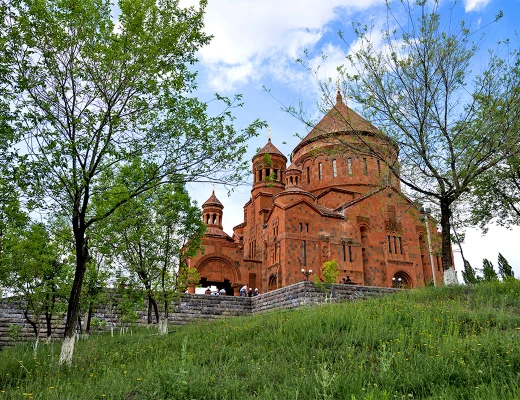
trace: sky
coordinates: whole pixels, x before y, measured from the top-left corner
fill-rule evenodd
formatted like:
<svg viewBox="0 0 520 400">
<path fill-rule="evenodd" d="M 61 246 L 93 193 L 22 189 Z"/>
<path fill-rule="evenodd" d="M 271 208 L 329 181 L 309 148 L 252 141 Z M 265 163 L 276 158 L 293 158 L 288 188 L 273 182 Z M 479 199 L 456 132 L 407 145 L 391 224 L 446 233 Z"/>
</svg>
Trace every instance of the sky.
<svg viewBox="0 0 520 400">
<path fill-rule="evenodd" d="M 345 56 L 357 46 L 351 23 L 358 22 L 375 25 L 374 41 L 378 42 L 377 28 L 384 23 L 386 15 L 385 0 L 208 0 L 204 29 L 214 37 L 211 43 L 199 51 L 197 96 L 204 100 L 212 100 L 214 93 L 229 96 L 239 93 L 243 95 L 244 106 L 235 112 L 237 129 L 243 128 L 256 118 L 266 121 L 271 129 L 272 143 L 287 156 L 299 142 L 297 135 L 304 135 L 309 131 L 301 122 L 280 108 L 302 103 L 312 116 L 319 117 L 315 107 L 322 94 L 313 76 L 296 59 L 307 59 L 310 66 L 319 67 L 319 79 L 337 80 L 336 68 L 345 62 Z M 451 1 L 441 0 L 441 11 L 446 17 L 449 13 L 455 21 L 463 20 L 473 28 L 483 27 L 502 10 L 505 17 L 485 29 L 486 36 L 476 38 L 484 56 L 487 48 L 495 48 L 498 40 L 511 39 L 511 45 L 518 47 L 520 39 L 515 35 L 520 17 L 520 0 L 459 0 L 453 8 Z M 509 230 L 492 225 L 485 236 L 477 229 L 467 229 L 463 252 L 474 268 L 481 268 L 483 258 L 488 258 L 497 267 L 496 259 L 500 251 L 513 266 L 516 276 L 520 278 L 520 228 Z M 223 226 L 226 232 L 231 235 L 234 227 L 243 221 L 243 205 L 250 199 L 251 177 L 248 183 L 238 187 L 228 197 L 228 188 L 216 186 L 215 193 L 224 206 Z M 211 184 L 191 184 L 187 186 L 193 198 L 201 205 L 211 194 Z M 259 136 L 249 141 L 247 158 L 251 160 L 257 149 L 264 146 L 267 141 L 267 128 Z M 462 263 L 459 252 L 454 247 L 456 268 L 460 273 Z M 399 2 L 394 0 L 392 4 L 397 15 L 401 14 Z M 183 6 L 195 4 L 195 0 L 180 0 Z M 472 70 L 478 72 L 480 65 L 471 65 Z M 338 31 L 344 32 L 344 41 L 339 38 Z M 346 99 L 348 105 L 360 111 Z"/>
</svg>

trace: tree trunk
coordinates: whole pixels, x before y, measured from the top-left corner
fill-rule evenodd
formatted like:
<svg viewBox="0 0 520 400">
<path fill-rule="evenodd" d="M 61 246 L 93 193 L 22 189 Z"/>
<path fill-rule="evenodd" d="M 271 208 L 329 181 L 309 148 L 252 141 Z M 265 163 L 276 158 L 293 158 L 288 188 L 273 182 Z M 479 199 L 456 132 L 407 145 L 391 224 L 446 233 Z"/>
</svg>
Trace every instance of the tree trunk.
<svg viewBox="0 0 520 400">
<path fill-rule="evenodd" d="M 36 322 L 32 320 L 29 316 L 27 308 L 24 308 L 23 313 L 24 316 L 26 320 L 31 326 L 34 332 L 36 338 L 38 338 L 38 330 L 39 330 Z"/>
<path fill-rule="evenodd" d="M 160 317 L 158 321 L 158 335 L 163 335 L 168 333 L 168 322 L 167 318 L 162 318 Z"/>
<path fill-rule="evenodd" d="M 90 334 L 90 328 L 93 311 L 93 304 L 94 303 L 90 302 L 88 312 L 87 322 L 86 325 L 86 333 L 89 334 Z"/>
<path fill-rule="evenodd" d="M 62 345 L 59 362 L 60 365 L 66 364 L 71 366 L 74 347 L 75 332 L 77 327 L 77 323 L 80 311 L 80 299 L 81 291 L 87 264 L 89 258 L 88 247 L 88 239 L 84 235 L 84 229 L 74 230 L 76 246 L 76 266 L 75 275 L 68 303 L 68 307 L 64 335 L 64 341 Z"/>
<path fill-rule="evenodd" d="M 441 209 L 441 219 L 442 239 L 441 243 L 442 255 L 442 262 L 444 270 L 452 269 L 453 267 L 452 251 L 451 244 L 451 225 L 450 221 L 451 219 L 451 210 L 450 208 L 451 202 L 447 199 L 442 198 L 440 203 Z"/>
<path fill-rule="evenodd" d="M 149 292 L 148 294 L 149 304 L 152 307 L 155 314 L 157 324 L 158 322 L 159 324 L 160 317 L 158 307 L 156 300 L 152 297 L 151 293 Z M 152 323 L 150 320 L 149 323 Z"/>
<path fill-rule="evenodd" d="M 148 297 L 148 302 L 147 319 L 147 324 L 150 325 L 153 323 L 152 318 L 152 307 L 150 299 L 150 297 Z"/>
<path fill-rule="evenodd" d="M 46 323 L 47 335 L 47 339 L 49 339 L 51 337 L 52 333 L 52 313 L 46 311 L 45 315 Z"/>
</svg>

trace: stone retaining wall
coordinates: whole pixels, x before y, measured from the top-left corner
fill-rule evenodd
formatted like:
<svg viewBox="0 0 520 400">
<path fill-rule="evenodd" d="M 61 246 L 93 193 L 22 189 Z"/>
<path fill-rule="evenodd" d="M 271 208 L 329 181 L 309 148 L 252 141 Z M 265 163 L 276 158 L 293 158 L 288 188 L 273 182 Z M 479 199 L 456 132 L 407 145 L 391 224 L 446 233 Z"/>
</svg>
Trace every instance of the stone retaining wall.
<svg viewBox="0 0 520 400">
<path fill-rule="evenodd" d="M 348 285 L 329 285 L 325 288 L 321 288 L 310 282 L 301 282 L 250 298 L 227 296 L 196 295 L 184 294 L 170 306 L 169 325 L 181 325 L 196 321 L 207 321 L 213 319 L 253 315 L 274 310 L 295 308 L 300 306 L 321 304 L 325 302 L 359 300 L 395 292 L 399 289 Z M 0 305 L 0 347 L 22 341 L 33 340 L 35 336 L 32 328 L 25 320 L 20 304 L 5 298 Z M 98 329 L 108 330 L 121 327 L 119 316 L 112 308 L 106 305 L 101 305 L 95 311 L 93 316 L 100 321 L 104 321 L 103 327 Z M 53 324 L 53 338 L 59 338 L 63 337 L 64 323 L 63 319 L 54 319 Z M 137 325 L 147 325 L 147 310 L 140 310 L 138 315 Z M 18 341 L 14 341 L 9 335 L 20 328 Z M 46 329 L 42 320 L 41 328 L 44 338 Z"/>
</svg>

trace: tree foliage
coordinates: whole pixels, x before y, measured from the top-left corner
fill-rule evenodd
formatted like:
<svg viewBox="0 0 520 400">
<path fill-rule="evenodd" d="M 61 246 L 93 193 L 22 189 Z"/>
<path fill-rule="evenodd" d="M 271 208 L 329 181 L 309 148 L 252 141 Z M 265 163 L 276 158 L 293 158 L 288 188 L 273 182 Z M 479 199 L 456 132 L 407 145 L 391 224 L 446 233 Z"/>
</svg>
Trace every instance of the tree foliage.
<svg viewBox="0 0 520 400">
<path fill-rule="evenodd" d="M 512 268 L 508 261 L 505 258 L 500 252 L 498 255 L 498 265 L 499 273 L 502 279 L 504 280 L 510 278 L 514 278 L 514 273 Z"/>
<path fill-rule="evenodd" d="M 337 283 L 339 274 L 338 266 L 336 260 L 330 260 L 332 261 L 327 261 L 323 263 L 322 269 L 322 273 L 324 281 L 324 283 L 333 284 L 333 283 Z"/>
<path fill-rule="evenodd" d="M 472 220 L 473 224 L 477 225 L 485 232 L 489 223 L 493 222 L 501 226 L 509 227 L 520 224 L 520 157 L 516 155 L 508 158 L 499 164 L 492 170 L 480 176 L 475 182 L 472 187 L 473 202 L 472 213 Z"/>
<path fill-rule="evenodd" d="M 487 259 L 483 259 L 483 270 L 482 268 L 483 276 L 483 280 L 486 281 L 491 281 L 498 280 L 498 276 L 495 270 L 494 269 L 493 264 Z"/>
<path fill-rule="evenodd" d="M 177 273 L 184 258 L 192 256 L 200 249 L 201 238 L 206 229 L 199 207 L 192 202 L 183 184 L 165 184 L 127 201 L 99 226 L 97 241 L 105 243 L 102 250 L 111 261 L 119 265 L 125 277 L 127 285 L 136 282 L 138 286 L 143 287 L 157 323 L 166 321 L 168 313 L 168 305 L 177 289 Z M 126 172 L 136 176 L 138 169 Z M 118 180 L 129 178 L 126 176 L 118 176 Z M 152 323 L 150 311 L 148 323 Z"/>
<path fill-rule="evenodd" d="M 47 337 L 50 338 L 52 331 L 53 316 L 58 312 L 65 311 L 64 302 L 70 289 L 72 278 L 72 260 L 68 257 L 71 253 L 57 231 L 52 232 L 48 227 L 41 223 L 30 223 L 25 227 L 9 230 L 5 236 L 4 247 L 1 256 L 0 282 L 8 288 L 13 296 L 19 299 L 25 318 L 32 328 L 37 339 L 40 335 L 40 321 L 45 317 L 46 333 Z"/>
<path fill-rule="evenodd" d="M 464 269 L 462 272 L 463 279 L 466 284 L 469 285 L 478 283 L 479 281 L 478 277 L 476 275 L 475 271 L 469 262 L 470 261 L 464 260 Z"/>
<path fill-rule="evenodd" d="M 201 0 L 198 8 L 181 8 L 177 0 L 119 0 L 119 12 L 115 20 L 113 4 L 105 0 L 64 1 L 11 0 L 2 3 L 6 15 L 0 26 L 2 41 L 0 56 L 2 70 L 8 77 L 2 80 L 16 112 L 9 124 L 23 140 L 33 188 L 39 190 L 48 211 L 65 215 L 70 221 L 74 239 L 76 259 L 75 277 L 70 296 L 65 333 L 66 342 L 62 348 L 61 362 L 70 364 L 74 345 L 73 337 L 80 305 L 80 296 L 87 264 L 90 258 L 88 234 L 95 224 L 107 217 L 129 200 L 165 182 L 213 181 L 232 184 L 240 181 L 248 166 L 241 161 L 246 150 L 245 143 L 263 123 L 256 121 L 239 133 L 233 128 L 232 108 L 240 105 L 240 96 L 230 99 L 217 96 L 223 111 L 215 116 L 209 116 L 207 104 L 189 95 L 196 86 L 193 68 L 197 50 L 209 42 L 210 36 L 203 32 L 203 18 L 206 2 Z M 142 160 L 144 172 L 137 181 L 125 182 L 124 187 L 107 184 L 101 177 L 109 173 L 114 175 L 131 166 L 136 158 Z M 91 205 L 101 199 L 107 201 L 102 212 Z"/>
</svg>

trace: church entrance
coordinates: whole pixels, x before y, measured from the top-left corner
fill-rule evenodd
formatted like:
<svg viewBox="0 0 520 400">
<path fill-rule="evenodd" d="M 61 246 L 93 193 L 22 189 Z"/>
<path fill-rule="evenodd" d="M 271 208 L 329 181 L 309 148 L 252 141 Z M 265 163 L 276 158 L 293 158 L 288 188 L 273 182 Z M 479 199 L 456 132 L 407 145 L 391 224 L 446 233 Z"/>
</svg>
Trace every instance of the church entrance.
<svg viewBox="0 0 520 400">
<path fill-rule="evenodd" d="M 402 271 L 397 271 L 392 278 L 392 287 L 395 288 L 412 288 L 412 281 L 410 277 L 406 272 Z"/>
<path fill-rule="evenodd" d="M 216 286 L 219 290 L 223 288 L 225 289 L 226 293 L 226 295 L 233 296 L 234 294 L 233 289 L 231 283 L 228 279 L 224 279 L 223 281 L 219 281 L 209 280 L 204 277 L 200 279 L 200 285 L 204 288 L 206 288 L 212 286 Z"/>
</svg>

